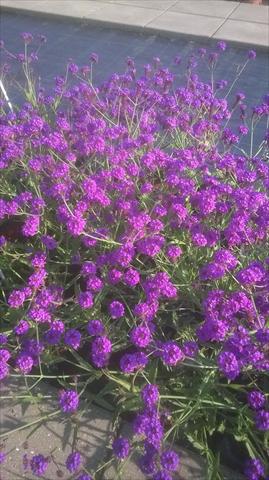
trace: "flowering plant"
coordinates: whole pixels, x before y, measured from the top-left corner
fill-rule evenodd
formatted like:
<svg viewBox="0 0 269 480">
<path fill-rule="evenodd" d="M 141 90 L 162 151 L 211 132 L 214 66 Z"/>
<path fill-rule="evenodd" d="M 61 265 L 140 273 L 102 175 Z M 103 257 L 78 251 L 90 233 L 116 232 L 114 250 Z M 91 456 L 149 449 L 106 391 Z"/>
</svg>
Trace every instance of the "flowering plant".
<svg viewBox="0 0 269 480">
<path fill-rule="evenodd" d="M 268 96 L 248 114 L 241 91 L 228 102 L 236 80 L 228 86 L 226 80 L 214 81 L 214 70 L 227 45 L 219 41 L 214 52 L 201 49 L 187 61 L 185 84 L 177 85 L 177 75 L 162 66 L 158 57 L 138 76 L 133 59 L 127 58 L 127 71 L 123 75 L 114 74 L 98 88 L 93 82 L 93 66 L 99 61 L 96 54 L 91 54 L 88 65 L 80 67 L 70 61 L 65 77 L 56 77 L 54 92 L 49 94 L 35 84 L 32 63 L 37 60 L 36 39 L 24 32 L 25 53 L 16 55 L 3 48 L 10 59 L 20 61 L 26 78 L 25 89 L 26 103 L 10 112 L 5 99 L 1 103 L 0 131 L 1 135 L 0 266 L 2 272 L 0 378 L 5 382 L 14 375 L 48 381 L 58 376 L 60 386 L 58 399 L 59 411 L 76 416 L 82 402 L 87 400 L 90 386 L 94 385 L 98 392 L 95 399 L 114 410 L 118 425 L 127 411 L 132 420 L 132 436 L 128 438 L 115 431 L 112 448 L 121 470 L 122 462 L 137 448 L 141 472 L 154 480 L 171 480 L 181 464 L 176 444 L 182 437 L 207 459 L 207 479 L 222 479 L 220 463 L 224 461 L 222 439 L 241 447 L 243 453 L 235 465 L 249 479 L 266 478 L 269 420 L 268 397 L 269 335 L 269 264 L 268 249 L 269 199 L 268 131 L 261 145 L 255 146 L 254 129 L 269 112 Z M 97 473 L 87 471 L 80 453 L 74 447 L 66 462 L 66 469 L 80 480 L 99 478 Z M 41 453 L 30 459 L 29 467 L 37 477 L 45 474 L 50 460 Z M 211 83 L 202 82 L 195 70 L 198 62 L 204 62 L 211 73 Z M 237 131 L 228 127 L 229 121 L 236 116 L 240 119 Z M 252 49 L 241 67 L 241 72 L 256 55 Z M 242 138 L 250 134 L 249 151 L 242 149 Z"/>
</svg>

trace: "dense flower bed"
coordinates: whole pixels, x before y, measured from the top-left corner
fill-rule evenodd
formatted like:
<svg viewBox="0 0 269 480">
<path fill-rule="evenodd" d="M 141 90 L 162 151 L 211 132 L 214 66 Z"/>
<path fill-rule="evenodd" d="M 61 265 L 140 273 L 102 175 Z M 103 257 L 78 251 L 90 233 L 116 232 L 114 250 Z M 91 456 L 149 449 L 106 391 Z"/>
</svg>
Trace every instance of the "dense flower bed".
<svg viewBox="0 0 269 480">
<path fill-rule="evenodd" d="M 214 51 L 199 50 L 188 60 L 185 82 L 178 85 L 177 76 L 162 66 L 156 57 L 139 77 L 132 59 L 127 59 L 127 71 L 121 75 L 115 74 L 98 88 L 92 83 L 93 65 L 99 61 L 96 53 L 90 56 L 88 65 L 81 67 L 69 62 L 66 77 L 56 77 L 54 92 L 49 94 L 35 84 L 31 65 L 37 58 L 36 43 L 31 34 L 23 34 L 25 53 L 16 55 L 2 48 L 10 59 L 20 61 L 26 77 L 24 105 L 10 112 L 4 99 L 1 104 L 0 131 L 1 138 L 0 263 L 2 276 L 1 311 L 2 319 L 0 377 L 3 381 L 15 374 L 40 376 L 40 380 L 49 379 L 60 362 L 61 370 L 76 376 L 61 380 L 58 399 L 60 411 L 75 416 L 93 381 L 104 401 L 112 403 L 119 419 L 128 411 L 132 420 L 133 436 L 129 439 L 116 434 L 112 447 L 119 464 L 136 448 L 140 454 L 140 469 L 153 480 L 171 480 L 180 465 L 180 456 L 172 444 L 184 438 L 208 460 L 208 479 L 221 478 L 222 449 L 216 448 L 220 437 L 227 438 L 232 446 L 240 445 L 245 459 L 239 458 L 238 467 L 251 480 L 264 478 L 268 472 L 269 266 L 268 245 L 269 195 L 268 133 L 261 145 L 256 148 L 253 133 L 258 122 L 269 113 L 268 96 L 249 113 L 242 93 L 230 93 L 235 83 L 214 79 L 214 68 L 227 47 L 220 41 Z M 80 480 L 89 480 L 95 472 L 87 472 L 80 452 L 74 450 L 67 459 L 66 468 Z M 37 477 L 45 474 L 49 461 L 41 452 L 29 460 L 28 466 Z M 198 62 L 204 62 L 211 73 L 211 83 L 202 83 L 195 71 Z M 239 147 L 242 137 L 249 134 L 248 152 Z M 228 123 L 232 115 L 239 120 L 237 129 L 230 129 Z M 250 50 L 240 72 L 257 54 Z M 180 58 L 174 62 L 180 70 Z"/>
</svg>

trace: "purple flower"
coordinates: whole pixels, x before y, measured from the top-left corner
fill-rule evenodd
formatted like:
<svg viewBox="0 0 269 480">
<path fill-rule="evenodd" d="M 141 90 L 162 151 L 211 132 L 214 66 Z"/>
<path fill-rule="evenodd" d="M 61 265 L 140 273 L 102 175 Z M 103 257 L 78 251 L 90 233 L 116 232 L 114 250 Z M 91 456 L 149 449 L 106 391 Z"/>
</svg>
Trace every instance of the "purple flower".
<svg viewBox="0 0 269 480">
<path fill-rule="evenodd" d="M 0 466 L 6 459 L 6 453 L 2 451 L 0 451 Z"/>
<path fill-rule="evenodd" d="M 31 216 L 27 218 L 22 228 L 22 232 L 24 236 L 29 237 L 35 236 L 38 232 L 39 230 L 40 220 L 39 216 L 37 216 L 31 215 Z"/>
<path fill-rule="evenodd" d="M 265 471 L 264 467 L 259 459 L 251 459 L 246 462 L 246 464 L 244 472 L 245 475 L 247 480 L 257 480 L 261 478 L 264 478 L 265 472 Z"/>
<path fill-rule="evenodd" d="M 226 44 L 227 43 L 223 41 L 219 41 L 217 44 L 217 46 L 218 50 L 223 51 L 225 51 L 227 46 Z"/>
<path fill-rule="evenodd" d="M 247 267 L 239 271 L 236 276 L 237 280 L 243 285 L 250 285 L 255 284 L 264 280 L 266 273 L 265 269 L 264 268 L 260 262 L 256 261 L 254 261 Z"/>
<path fill-rule="evenodd" d="M 151 339 L 151 333 L 148 327 L 146 326 L 140 326 L 133 328 L 130 333 L 130 341 L 136 346 L 142 348 L 144 348 L 150 343 Z"/>
<path fill-rule="evenodd" d="M 121 271 L 115 268 L 114 268 L 108 271 L 108 273 L 107 278 L 109 283 L 113 285 L 115 285 L 121 281 L 123 275 Z"/>
<path fill-rule="evenodd" d="M 9 358 L 10 360 L 11 355 L 9 351 L 5 349 L 0 349 L 0 359 L 1 363 L 2 361 L 4 362 L 8 362 Z"/>
<path fill-rule="evenodd" d="M 25 299 L 25 293 L 21 290 L 13 290 L 10 295 L 8 299 L 8 301 L 9 305 L 13 308 L 19 308 L 24 303 Z"/>
<path fill-rule="evenodd" d="M 38 270 L 29 277 L 27 282 L 28 286 L 33 288 L 36 289 L 40 288 L 44 283 L 47 273 L 44 269 L 39 269 L 41 270 Z"/>
<path fill-rule="evenodd" d="M 129 268 L 124 274 L 124 281 L 126 284 L 127 285 L 132 288 L 133 287 L 137 285 L 140 281 L 140 276 L 138 272 L 138 271 L 133 268 Z"/>
<path fill-rule="evenodd" d="M 3 334 L 0 333 L 0 345 L 3 345 L 7 343 L 8 342 L 8 338 L 7 335 Z"/>
<path fill-rule="evenodd" d="M 40 251 L 34 254 L 31 259 L 31 263 L 34 268 L 44 268 L 46 263 L 46 256 L 44 252 Z"/>
<path fill-rule="evenodd" d="M 248 53 L 248 58 L 251 59 L 255 59 L 256 57 L 256 51 L 252 50 L 249 50 Z"/>
<path fill-rule="evenodd" d="M 139 466 L 141 471 L 146 475 L 151 475 L 155 473 L 157 468 L 156 454 L 155 456 L 150 453 L 147 453 L 147 454 L 140 457 L 139 462 Z"/>
<path fill-rule="evenodd" d="M 48 467 L 49 462 L 50 461 L 41 454 L 39 454 L 34 456 L 33 456 L 30 462 L 30 466 L 33 474 L 39 477 L 44 475 Z"/>
<path fill-rule="evenodd" d="M 61 410 L 65 413 L 72 413 L 76 411 L 79 405 L 79 397 L 76 391 L 72 390 L 61 390 L 59 393 L 59 403 Z"/>
<path fill-rule="evenodd" d="M 113 301 L 109 306 L 109 312 L 113 320 L 114 319 L 115 319 L 123 317 L 125 312 L 124 306 L 121 302 L 117 301 Z"/>
<path fill-rule="evenodd" d="M 86 283 L 87 289 L 92 291 L 95 292 L 99 292 L 103 287 L 103 282 L 100 278 L 96 276 L 93 276 L 88 278 Z"/>
<path fill-rule="evenodd" d="M 108 362 L 109 356 L 112 350 L 112 344 L 108 337 L 104 336 L 100 336 L 95 338 L 92 343 L 91 352 L 91 357 L 94 364 L 97 368 L 101 368 L 105 366 L 106 366 L 107 362 Z"/>
<path fill-rule="evenodd" d="M 155 447 L 157 449 L 159 449 L 163 438 L 164 432 L 163 426 L 162 425 L 158 416 L 153 414 L 153 416 L 150 416 L 147 421 L 145 425 L 145 432 L 146 438 L 148 443 Z"/>
<path fill-rule="evenodd" d="M 34 362 L 33 357 L 29 355 L 26 353 L 23 352 L 19 354 L 16 359 L 16 366 L 20 371 L 23 374 L 29 374 L 32 369 Z"/>
<path fill-rule="evenodd" d="M 70 234 L 75 237 L 81 235 L 83 232 L 85 228 L 86 224 L 86 220 L 78 215 L 77 216 L 71 217 L 67 222 L 67 229 Z"/>
<path fill-rule="evenodd" d="M 144 386 L 141 391 L 141 397 L 146 407 L 147 406 L 152 406 L 156 404 L 158 402 L 159 398 L 159 393 L 157 385 L 149 384 L 148 384 Z"/>
<path fill-rule="evenodd" d="M 104 332 L 104 327 L 103 323 L 99 320 L 92 320 L 88 322 L 87 327 L 87 332 L 92 336 L 98 336 L 103 334 Z"/>
<path fill-rule="evenodd" d="M 133 373 L 141 368 L 143 368 L 147 365 L 148 361 L 147 356 L 142 352 L 138 352 L 134 354 L 124 354 L 121 359 L 120 362 L 120 368 L 123 372 L 128 374 Z"/>
<path fill-rule="evenodd" d="M 175 451 L 171 450 L 165 450 L 161 455 L 161 464 L 164 469 L 170 471 L 176 471 L 177 468 L 179 463 L 179 457 L 177 453 Z"/>
<path fill-rule="evenodd" d="M 152 237 L 148 237 L 138 241 L 137 244 L 137 248 L 139 252 L 145 255 L 152 257 L 156 256 L 161 250 L 164 245 L 165 241 L 163 237 L 159 235 L 156 235 Z"/>
<path fill-rule="evenodd" d="M 255 410 L 259 410 L 260 409 L 265 405 L 266 399 L 265 395 L 261 392 L 257 390 L 252 390 L 254 391 L 249 392 L 247 396 L 247 400 L 250 407 L 251 408 Z"/>
<path fill-rule="evenodd" d="M 269 411 L 267 410 L 260 410 L 256 413 L 255 420 L 255 424 L 258 430 L 265 431 L 269 430 Z"/>
<path fill-rule="evenodd" d="M 79 469 L 81 462 L 81 454 L 78 452 L 74 452 L 70 454 L 69 454 L 65 462 L 66 466 L 70 473 L 74 473 L 75 472 Z"/>
<path fill-rule="evenodd" d="M 201 268 L 200 275 L 201 280 L 217 280 L 221 278 L 225 275 L 225 268 L 223 265 L 211 262 Z"/>
<path fill-rule="evenodd" d="M 90 62 L 94 63 L 98 63 L 98 54 L 93 52 L 91 53 L 89 58 Z"/>
<path fill-rule="evenodd" d="M 28 322 L 25 320 L 20 320 L 17 326 L 15 326 L 13 330 L 14 334 L 20 336 L 24 335 L 28 332 L 30 327 L 29 322 Z"/>
<path fill-rule="evenodd" d="M 181 256 L 182 252 L 182 249 L 179 247 L 175 245 L 169 245 L 166 252 L 168 257 L 171 260 L 169 261 L 174 261 Z"/>
<path fill-rule="evenodd" d="M 91 308 L 93 305 L 93 297 L 91 293 L 87 291 L 85 292 L 80 293 L 78 298 L 78 302 L 81 308 L 86 309 Z"/>
<path fill-rule="evenodd" d="M 230 270 L 234 269 L 237 266 L 238 262 L 237 258 L 227 249 L 221 249 L 217 251 L 216 251 L 213 256 L 214 262 L 221 264 L 225 269 Z"/>
<path fill-rule="evenodd" d="M 59 343 L 61 339 L 62 335 L 64 331 L 64 324 L 63 322 L 59 320 L 55 320 L 51 325 L 51 326 L 48 331 L 44 333 L 44 339 L 47 343 L 51 345 L 55 345 Z"/>
<path fill-rule="evenodd" d="M 183 343 L 182 350 L 185 356 L 192 358 L 193 358 L 198 354 L 199 348 L 196 342 L 194 341 L 187 341 Z"/>
<path fill-rule="evenodd" d="M 172 480 L 172 475 L 171 477 L 170 473 L 167 472 L 163 470 L 161 471 L 160 471 L 153 475 L 152 480 Z"/>
<path fill-rule="evenodd" d="M 68 329 L 70 330 L 66 331 L 64 338 L 65 343 L 69 346 L 76 350 L 79 348 L 81 340 L 81 334 L 78 330 L 74 329 Z"/>
<path fill-rule="evenodd" d="M 107 354 L 111 353 L 112 349 L 112 344 L 108 337 L 104 336 L 100 336 L 100 337 L 95 338 L 92 343 L 92 352 L 95 354 Z"/>
<path fill-rule="evenodd" d="M 20 35 L 22 39 L 26 44 L 28 44 L 32 42 L 34 37 L 33 36 L 31 33 L 27 32 L 24 32 Z"/>
<path fill-rule="evenodd" d="M 231 352 L 227 352 L 225 351 L 220 353 L 218 357 L 218 365 L 220 370 L 229 380 L 233 380 L 239 375 L 240 371 L 239 365 L 236 356 Z"/>
<path fill-rule="evenodd" d="M 4 247 L 6 245 L 7 241 L 6 237 L 4 235 L 0 235 L 0 248 Z"/>
<path fill-rule="evenodd" d="M 113 452 L 115 456 L 121 460 L 122 460 L 128 456 L 129 455 L 130 447 L 129 441 L 127 438 L 121 437 L 117 437 L 119 438 L 115 439 L 112 445 Z"/>
<path fill-rule="evenodd" d="M 81 473 L 77 478 L 77 480 L 93 480 L 93 478 L 89 475 L 85 473 Z"/>
<path fill-rule="evenodd" d="M 48 235 L 44 235 L 40 237 L 42 242 L 48 250 L 52 250 L 56 248 L 57 247 L 57 243 L 56 240 L 52 237 Z"/>
<path fill-rule="evenodd" d="M 183 352 L 177 344 L 177 343 L 172 341 L 168 341 L 162 344 L 161 353 L 161 357 L 165 365 L 170 366 L 175 366 L 179 361 L 183 360 L 184 356 Z"/>
<path fill-rule="evenodd" d="M 1 381 L 8 376 L 9 371 L 9 367 L 5 361 L 0 361 L 0 381 Z"/>
<path fill-rule="evenodd" d="M 88 262 L 83 263 L 81 269 L 81 274 L 85 276 L 90 275 L 95 275 L 97 271 L 96 265 L 92 262 L 88 261 Z"/>
</svg>

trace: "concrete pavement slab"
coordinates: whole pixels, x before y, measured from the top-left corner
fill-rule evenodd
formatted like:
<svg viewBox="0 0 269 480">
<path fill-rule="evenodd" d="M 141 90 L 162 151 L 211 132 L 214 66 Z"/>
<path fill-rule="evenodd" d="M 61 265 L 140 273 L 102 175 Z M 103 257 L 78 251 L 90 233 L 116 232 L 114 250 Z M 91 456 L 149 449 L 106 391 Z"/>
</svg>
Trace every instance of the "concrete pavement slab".
<svg viewBox="0 0 269 480">
<path fill-rule="evenodd" d="M 254 5 L 245 4 L 241 3 L 238 7 L 238 8 L 234 10 L 230 16 L 230 19 L 247 21 L 252 22 L 256 22 L 268 24 L 269 22 L 269 6 L 261 5 L 258 7 Z"/>
<path fill-rule="evenodd" d="M 96 0 L 80 0 L 76 1 L 70 0 L 5 0 L 1 0 L 0 4 L 2 8 L 3 7 L 15 8 L 31 12 L 59 15 L 76 18 L 89 18 L 90 14 L 103 7 L 103 5 L 100 1 Z"/>
<path fill-rule="evenodd" d="M 224 20 L 221 18 L 197 15 L 183 13 L 171 11 L 167 11 L 161 15 L 157 18 L 151 21 L 146 25 L 147 29 L 151 29 L 163 31 L 170 32 L 193 35 L 202 37 L 204 36 L 211 37 L 214 33 L 222 24 Z"/>
<path fill-rule="evenodd" d="M 118 4 L 102 4 L 102 8 L 92 12 L 90 16 L 91 20 L 100 21 L 113 24 L 138 27 L 143 27 L 149 22 L 160 15 L 160 11 L 156 9 L 143 8 L 130 5 Z"/>
<path fill-rule="evenodd" d="M 176 4 L 169 8 L 169 11 L 198 15 L 213 16 L 221 18 L 225 18 L 229 16 L 233 11 L 237 9 L 239 5 L 237 1 L 213 0 L 177 0 Z"/>
<path fill-rule="evenodd" d="M 25 395 L 25 387 L 22 382 L 10 380 L 1 384 L 1 399 L 0 403 L 1 413 L 0 431 L 4 436 L 0 441 L 7 456 L 5 462 L 1 465 L 0 474 L 1 480 L 17 480 L 22 479 L 31 480 L 35 478 L 29 469 L 25 469 L 23 463 L 23 456 L 27 455 L 29 459 L 33 456 L 41 453 L 50 459 L 49 467 L 46 473 L 42 478 L 46 480 L 54 480 L 58 479 L 67 480 L 73 478 L 65 467 L 65 460 L 73 448 L 81 453 L 84 459 L 84 465 L 89 472 L 94 471 L 107 454 L 107 449 L 112 433 L 112 427 L 111 414 L 104 410 L 91 404 L 83 411 L 82 415 L 77 414 L 70 416 L 59 414 L 53 415 L 58 408 L 57 401 L 57 389 L 46 383 L 39 384 L 32 392 L 35 396 L 38 394 L 46 397 L 51 395 L 52 399 L 46 398 L 34 403 L 27 399 L 18 401 L 14 398 L 5 399 L 6 396 Z M 35 423 L 31 426 L 14 431 L 45 416 L 49 417 L 41 422 Z M 14 429 L 13 433 L 5 436 L 9 429 Z"/>
<path fill-rule="evenodd" d="M 213 35 L 212 38 L 238 42 L 248 43 L 249 45 L 258 46 L 269 46 L 269 29 L 267 24 L 228 19 Z"/>
</svg>

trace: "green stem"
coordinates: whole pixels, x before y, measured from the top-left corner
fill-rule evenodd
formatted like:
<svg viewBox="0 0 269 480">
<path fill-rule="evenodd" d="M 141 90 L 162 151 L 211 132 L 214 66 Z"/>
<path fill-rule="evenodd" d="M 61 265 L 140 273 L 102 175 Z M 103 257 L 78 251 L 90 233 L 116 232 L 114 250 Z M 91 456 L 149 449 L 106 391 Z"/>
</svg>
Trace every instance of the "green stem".
<svg viewBox="0 0 269 480">
<path fill-rule="evenodd" d="M 52 417 L 58 415 L 61 411 L 62 410 L 58 410 L 56 411 L 51 413 L 37 419 L 27 424 L 16 428 L 1 434 L 0 433 L 0 438 L 3 438 L 7 436 L 12 434 L 30 427 L 43 421 L 43 420 L 47 420 Z"/>
</svg>

